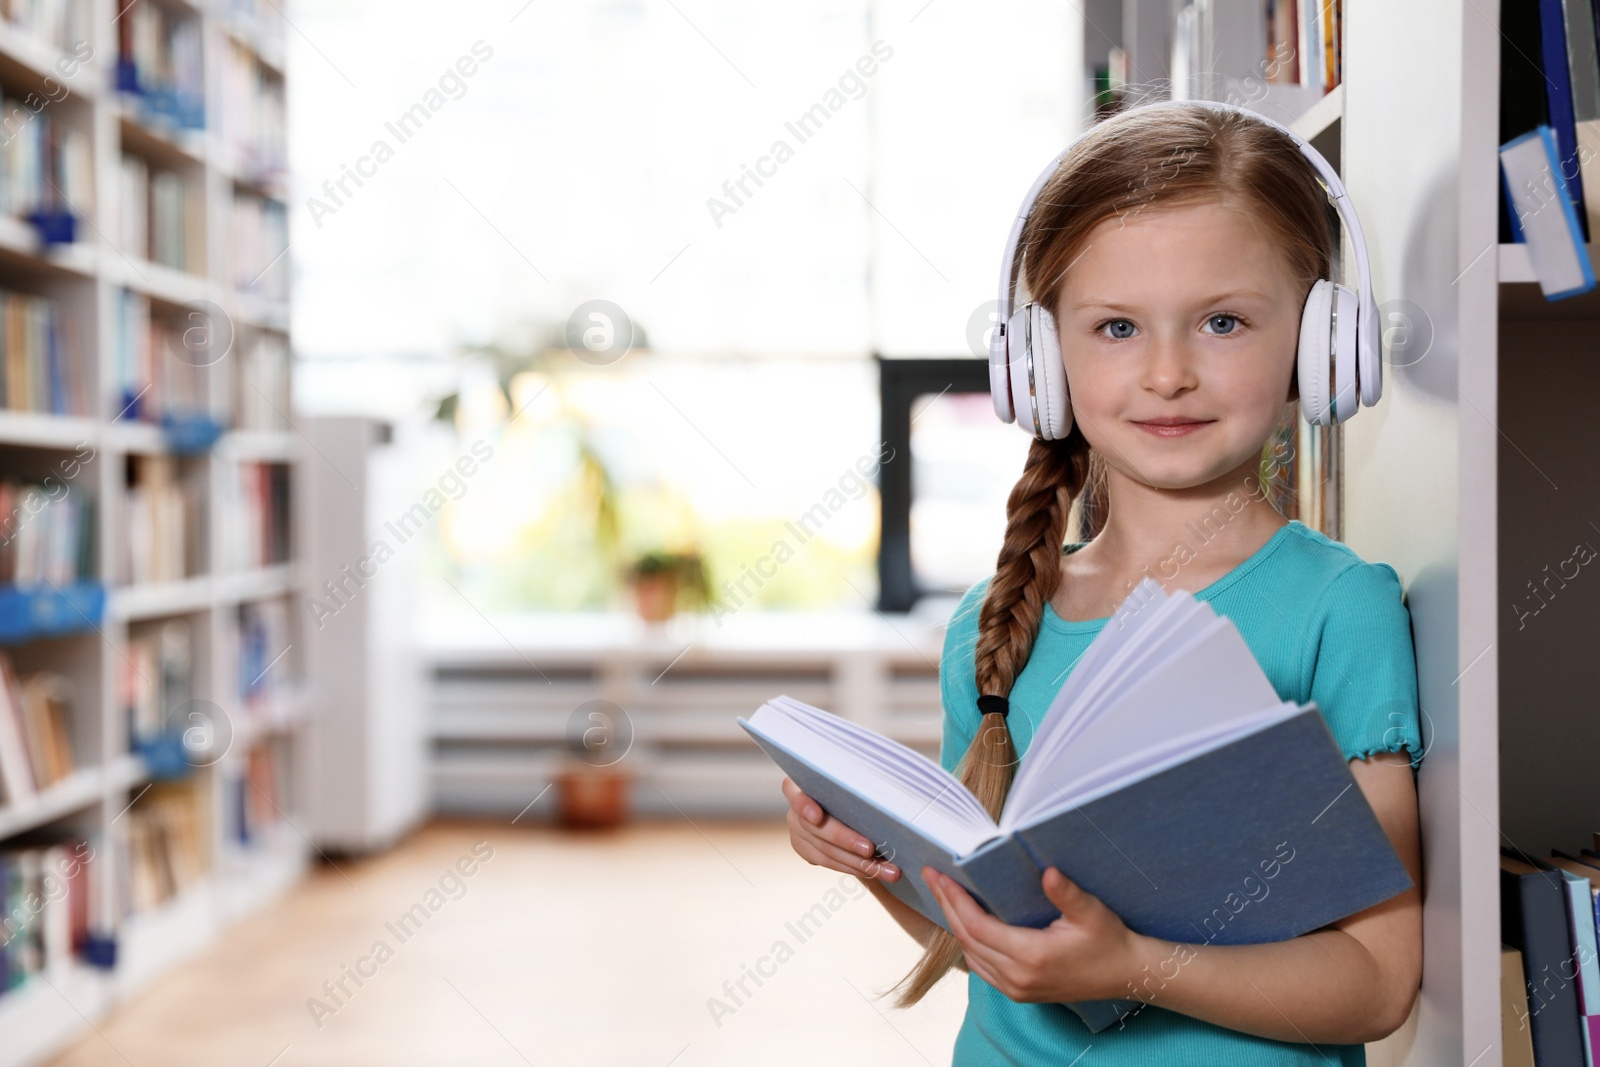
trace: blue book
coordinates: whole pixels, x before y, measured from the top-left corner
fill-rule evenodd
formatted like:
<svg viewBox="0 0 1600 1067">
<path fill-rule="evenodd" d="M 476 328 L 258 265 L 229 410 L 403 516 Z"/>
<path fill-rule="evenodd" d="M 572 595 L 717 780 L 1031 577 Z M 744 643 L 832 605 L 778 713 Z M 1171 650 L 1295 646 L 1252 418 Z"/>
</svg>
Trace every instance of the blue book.
<svg viewBox="0 0 1600 1067">
<path fill-rule="evenodd" d="M 1563 7 L 1563 0 L 1539 0 L 1541 66 L 1544 73 L 1550 120 L 1561 172 L 1565 181 L 1564 193 L 1572 206 L 1582 235 L 1579 241 L 1586 243 L 1587 237 L 1573 98 Z"/>
<path fill-rule="evenodd" d="M 1529 1021 L 1536 1062 L 1542 1067 L 1585 1067 L 1582 1031 L 1583 1018 L 1573 977 L 1578 949 L 1571 930 L 1567 884 L 1560 871 L 1537 867 L 1518 858 L 1512 850 L 1502 844 L 1500 862 L 1501 941 L 1522 952 L 1529 1009 Z"/>
<path fill-rule="evenodd" d="M 800 788 L 840 821 L 877 843 L 877 854 L 902 870 L 899 880 L 881 883 L 897 898 L 948 931 L 948 921 L 919 873 L 925 863 L 958 881 L 987 911 L 1009 924 L 1043 928 L 1061 915 L 1041 890 L 1042 871 L 1053 865 L 1103 902 L 1137 933 L 1193 945 L 1259 943 L 1291 939 L 1387 900 L 1414 885 L 1315 704 L 1283 702 L 1232 622 L 1186 592 L 1167 593 L 1148 577 L 1137 586 L 1071 671 L 1021 757 L 998 823 L 954 776 L 926 756 L 854 723 L 783 695 L 737 721 Z M 1094 1033 L 1143 1006 L 1133 996 L 1068 1004 Z M 1160 1006 L 1160 975 L 1140 979 L 1151 1003 Z"/>
<path fill-rule="evenodd" d="M 1578 295 L 1594 288 L 1596 281 L 1577 213 L 1573 209 L 1557 156 L 1557 146 L 1550 126 L 1542 125 L 1499 146 L 1503 191 L 1510 207 L 1512 232 L 1516 242 L 1526 244 L 1528 258 L 1544 295 L 1551 301 Z"/>
</svg>

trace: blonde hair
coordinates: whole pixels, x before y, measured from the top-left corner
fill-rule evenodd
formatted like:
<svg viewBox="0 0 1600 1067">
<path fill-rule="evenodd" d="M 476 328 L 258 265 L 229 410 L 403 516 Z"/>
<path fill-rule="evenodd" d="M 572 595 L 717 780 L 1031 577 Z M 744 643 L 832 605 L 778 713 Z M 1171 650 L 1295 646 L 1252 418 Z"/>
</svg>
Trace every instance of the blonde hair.
<svg viewBox="0 0 1600 1067">
<path fill-rule="evenodd" d="M 1072 147 L 1043 188 L 1020 236 L 1019 253 L 1024 255 L 1023 279 L 1031 297 L 1054 311 L 1063 279 L 1087 235 L 1101 222 L 1159 205 L 1165 208 L 1228 200 L 1249 211 L 1281 247 L 1303 295 L 1331 270 L 1336 215 L 1314 168 L 1291 139 L 1275 128 L 1241 113 L 1199 105 L 1132 106 L 1097 123 Z M 1006 535 L 980 609 L 974 659 L 978 694 L 1008 696 L 1031 654 L 1044 607 L 1057 593 L 1068 517 L 1074 501 L 1086 495 L 1080 514 L 1083 541 L 1092 539 L 1103 526 L 1108 509 L 1101 461 L 1076 426 L 1065 440 L 1032 442 L 1023 471 L 1008 497 Z M 956 768 L 956 775 L 997 820 L 1009 791 L 1018 757 L 1004 714 L 983 713 L 975 738 Z M 916 1004 L 963 957 L 959 941 L 945 930 L 936 928 L 919 962 L 896 986 L 898 1008 Z"/>
</svg>

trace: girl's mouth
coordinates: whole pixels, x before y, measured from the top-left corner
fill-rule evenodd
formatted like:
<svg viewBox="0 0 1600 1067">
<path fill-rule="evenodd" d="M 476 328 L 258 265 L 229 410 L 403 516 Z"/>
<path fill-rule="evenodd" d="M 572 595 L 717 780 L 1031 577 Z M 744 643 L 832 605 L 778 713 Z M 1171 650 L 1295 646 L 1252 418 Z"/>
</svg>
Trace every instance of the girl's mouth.
<svg viewBox="0 0 1600 1067">
<path fill-rule="evenodd" d="M 1157 420 L 1146 422 L 1134 421 L 1134 425 L 1155 436 L 1166 438 L 1181 437 L 1210 425 L 1210 421 L 1188 420 Z"/>
</svg>

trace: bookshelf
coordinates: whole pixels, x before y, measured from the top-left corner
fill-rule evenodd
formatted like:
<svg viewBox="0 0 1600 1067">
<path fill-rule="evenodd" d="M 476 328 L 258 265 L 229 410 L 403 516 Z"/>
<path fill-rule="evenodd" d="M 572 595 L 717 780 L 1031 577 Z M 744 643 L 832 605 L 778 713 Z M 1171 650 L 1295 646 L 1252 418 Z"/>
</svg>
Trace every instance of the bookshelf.
<svg viewBox="0 0 1600 1067">
<path fill-rule="evenodd" d="M 36 514 L 13 512 L 0 538 L 47 577 L 7 565 L 0 545 L 0 572 L 19 581 L 0 586 L 0 646 L 28 710 L 6 713 L 30 726 L 59 715 L 72 764 L 15 791 L 0 759 L 0 861 L 47 878 L 76 842 L 86 857 L 28 928 L 41 929 L 39 972 L 14 985 L 0 966 L 0 1065 L 41 1063 L 164 970 L 291 885 L 307 867 L 311 846 L 296 828 L 304 817 L 308 710 L 299 609 L 305 595 L 291 513 L 304 452 L 290 425 L 284 21 L 271 4 L 248 0 L 61 0 L 23 23 L 0 20 L 0 352 L 0 485 L 61 487 L 92 504 L 84 557 L 69 575 L 37 543 L 59 544 L 29 528 L 70 519 L 53 500 Z"/>
<path fill-rule="evenodd" d="M 1410 330 L 1407 358 L 1387 362 L 1380 405 L 1337 427 L 1338 536 L 1365 558 L 1389 561 L 1400 574 L 1413 622 L 1426 755 L 1418 780 L 1424 851 L 1424 979 L 1412 1017 L 1395 1035 L 1367 1047 L 1369 1064 L 1501 1063 L 1498 847 L 1510 842 L 1534 855 L 1586 846 L 1600 819 L 1590 753 L 1600 748 L 1600 726 L 1582 698 L 1594 688 L 1591 668 L 1600 587 L 1575 578 L 1522 635 L 1511 606 L 1585 539 L 1600 547 L 1600 532 L 1587 525 L 1600 443 L 1576 406 L 1600 384 L 1600 300 L 1595 294 L 1551 303 L 1541 296 L 1522 246 L 1498 244 L 1499 4 L 1342 2 L 1341 78 L 1338 88 L 1307 106 L 1270 85 L 1260 109 L 1294 126 L 1338 167 L 1363 224 L 1384 329 Z M 1197 32 L 1215 97 L 1259 74 L 1266 38 L 1259 2 L 1226 0 L 1197 5 L 1184 17 L 1182 1 L 1102 0 L 1091 6 L 1084 32 L 1086 63 L 1098 68 L 1114 45 L 1127 51 L 1136 82 L 1173 76 L 1169 49 L 1176 36 Z"/>
</svg>

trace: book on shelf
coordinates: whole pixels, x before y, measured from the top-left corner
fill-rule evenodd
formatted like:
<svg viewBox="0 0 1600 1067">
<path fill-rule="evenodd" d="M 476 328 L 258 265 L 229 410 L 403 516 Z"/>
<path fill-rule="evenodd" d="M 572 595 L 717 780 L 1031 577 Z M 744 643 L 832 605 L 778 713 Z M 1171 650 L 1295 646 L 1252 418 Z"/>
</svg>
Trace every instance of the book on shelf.
<svg viewBox="0 0 1600 1067">
<path fill-rule="evenodd" d="M 1577 981 L 1580 1016 L 1580 1033 L 1584 1046 L 1586 1064 L 1592 1064 L 1596 1050 L 1600 1048 L 1600 939 L 1597 935 L 1597 915 L 1600 911 L 1600 868 L 1554 849 L 1549 858 L 1536 861 L 1537 865 L 1561 871 L 1568 896 L 1568 924 L 1573 936 L 1577 966 Z"/>
<path fill-rule="evenodd" d="M 271 744 L 258 744 L 251 749 L 242 766 L 233 770 L 229 778 L 231 801 L 231 830 L 234 841 L 247 848 L 255 845 L 274 828 L 283 824 L 282 807 L 285 793 L 281 786 L 283 773 L 282 762 Z"/>
<path fill-rule="evenodd" d="M 149 225 L 149 165 L 139 156 L 123 153 L 120 160 L 118 175 L 118 246 L 128 256 L 146 260 L 150 258 Z"/>
<path fill-rule="evenodd" d="M 89 0 L 3 0 L 0 4 L 0 18 L 4 19 L 8 26 L 62 51 L 71 51 L 74 45 L 89 41 L 92 37 L 92 15 Z"/>
<path fill-rule="evenodd" d="M 1245 70 L 1237 64 L 1239 44 L 1231 38 L 1225 43 L 1216 40 L 1221 33 L 1238 25 L 1234 13 L 1191 1 L 1176 6 L 1172 26 L 1169 60 L 1172 95 L 1175 100 L 1210 95 L 1255 109 L 1283 121 L 1289 121 L 1342 83 L 1342 0 L 1264 0 L 1257 9 L 1260 29 L 1253 37 L 1264 49 Z M 1131 68 L 1120 78 L 1118 68 L 1131 60 L 1115 48 L 1112 63 L 1096 70 L 1113 87 L 1128 75 L 1138 76 Z M 1221 52 L 1229 56 L 1230 70 L 1218 73 L 1216 56 Z"/>
<path fill-rule="evenodd" d="M 203 467 L 191 466 L 171 455 L 130 455 L 128 459 L 128 484 L 125 498 L 121 572 L 123 581 L 134 585 L 178 581 L 203 571 L 201 532 L 205 500 Z"/>
<path fill-rule="evenodd" d="M 58 243 L 84 239 L 76 222 L 92 217 L 94 205 L 91 141 L 88 132 L 46 109 L 47 100 L 32 93 L 23 98 L 5 97 L 0 103 L 5 118 L 0 123 L 0 211 L 34 222 L 43 240 Z"/>
<path fill-rule="evenodd" d="M 118 37 L 117 88 L 127 97 L 141 123 L 171 130 L 197 130 L 205 128 L 205 89 L 202 59 L 201 24 L 198 12 L 184 8 L 126 0 L 118 0 L 116 27 Z"/>
<path fill-rule="evenodd" d="M 119 193 L 121 250 L 126 254 L 177 270 L 197 274 L 204 273 L 204 203 L 198 191 L 177 171 L 155 167 L 141 156 L 124 151 L 119 170 Z"/>
<path fill-rule="evenodd" d="M 1535 1067 L 1529 1022 L 1529 1002 L 1523 978 L 1522 954 L 1518 949 L 1501 942 L 1501 1003 L 1502 1067 Z"/>
<path fill-rule="evenodd" d="M 1561 172 L 1557 144 L 1550 126 L 1543 125 L 1500 146 L 1499 153 L 1503 198 L 1510 205 L 1511 225 L 1516 242 L 1525 244 L 1529 261 L 1546 299 L 1555 300 L 1583 294 L 1596 286 L 1593 267 L 1580 230 L 1581 220 L 1568 202 L 1568 186 Z"/>
<path fill-rule="evenodd" d="M 920 871 L 927 864 L 956 880 L 992 914 L 1011 925 L 1045 927 L 1061 915 L 1041 889 L 1042 872 L 1051 865 L 1105 903 L 1135 932 L 1178 942 L 1255 943 L 1289 939 L 1378 904 L 1413 886 L 1413 881 L 1360 789 L 1316 704 L 1283 701 L 1232 622 L 1186 592 L 1168 593 L 1147 577 L 1131 593 L 1070 672 L 1028 744 L 997 822 L 957 778 L 929 758 L 874 731 L 782 695 L 737 721 L 800 788 L 840 821 L 878 844 L 878 853 L 902 872 L 884 888 L 947 931 L 948 923 Z M 1096 1033 L 1141 1006 L 1134 998 L 1116 998 L 1069 1005 Z"/>
<path fill-rule="evenodd" d="M 223 504 L 220 514 L 223 550 L 226 554 L 221 563 L 223 570 L 246 571 L 268 567 L 287 561 L 290 549 L 289 468 L 283 463 L 242 462 L 224 469 L 222 482 Z"/>
<path fill-rule="evenodd" d="M 250 193 L 236 192 L 232 200 L 231 224 L 232 238 L 228 251 L 230 281 L 239 292 L 279 301 L 289 297 L 289 269 L 284 253 L 288 246 L 288 225 L 286 208 L 281 202 Z"/>
<path fill-rule="evenodd" d="M 261 62 L 255 51 L 236 39 L 229 37 L 223 68 L 221 105 L 219 122 L 224 140 L 231 147 L 234 169 L 242 179 L 261 185 L 274 186 L 281 184 L 287 169 L 284 79 Z"/>
<path fill-rule="evenodd" d="M 46 482 L 30 483 L 7 479 L 0 481 L 0 586 L 69 586 L 94 574 L 95 510 L 91 496 L 70 483 L 52 478 Z"/>
<path fill-rule="evenodd" d="M 89 942 L 92 845 L 85 837 L 65 832 L 38 831 L 0 844 L 0 903 L 4 908 L 5 921 L 0 923 L 0 998 L 40 976 L 59 983 Z"/>
<path fill-rule="evenodd" d="M 0 651 L 0 806 L 27 802 L 37 794 L 71 775 L 76 768 L 70 716 L 71 686 L 63 675 L 47 670 L 18 673 L 9 654 Z"/>
<path fill-rule="evenodd" d="M 1500 867 L 1501 941 L 1518 949 L 1522 956 L 1532 1046 L 1538 1067 L 1586 1067 L 1586 1020 L 1575 979 L 1579 954 L 1572 913 L 1572 897 L 1568 888 L 1571 872 L 1519 857 L 1512 848 L 1501 846 Z"/>
<path fill-rule="evenodd" d="M 118 865 L 118 898 L 122 915 L 144 912 L 166 903 L 203 879 L 210 867 L 210 857 L 206 842 L 206 821 L 202 812 L 200 791 L 190 782 L 157 782 L 131 804 L 126 813 L 111 826 L 124 861 Z"/>
<path fill-rule="evenodd" d="M 230 365 L 234 375 L 234 407 L 236 427 L 249 431 L 284 432 L 289 431 L 288 413 L 291 407 L 289 347 L 286 336 L 273 330 L 247 329 L 242 331 L 238 346 L 238 359 Z"/>
<path fill-rule="evenodd" d="M 212 329 L 214 325 L 200 320 L 201 312 L 175 315 L 156 314 L 148 297 L 125 288 L 117 292 L 113 386 L 111 394 L 112 417 L 127 421 L 161 422 L 175 418 L 212 417 L 208 378 L 215 361 L 203 345 L 197 347 L 194 338 Z"/>
<path fill-rule="evenodd" d="M 90 413 L 86 349 L 80 318 L 67 313 L 59 301 L 46 297 L 0 290 L 0 405 L 9 410 L 81 417 Z"/>
<path fill-rule="evenodd" d="M 1592 5 L 1571 0 L 1539 0 L 1507 7 L 1501 12 L 1499 130 L 1502 184 L 1497 206 L 1500 243 L 1525 243 L 1536 276 L 1546 297 L 1553 300 L 1592 290 L 1595 277 L 1588 249 L 1600 220 L 1600 30 Z"/>
<path fill-rule="evenodd" d="M 273 718 L 278 712 L 277 700 L 289 689 L 285 680 L 290 674 L 290 659 L 284 654 L 292 645 L 288 602 L 281 598 L 242 602 L 235 610 L 234 623 L 230 635 L 235 659 L 238 700 L 247 714 L 265 721 Z"/>
<path fill-rule="evenodd" d="M 193 659 L 191 626 L 188 618 L 170 618 L 130 633 L 121 670 L 120 700 L 130 738 L 137 749 L 143 742 L 154 742 L 170 731 L 169 720 L 181 715 L 193 695 L 192 669 Z"/>
</svg>

